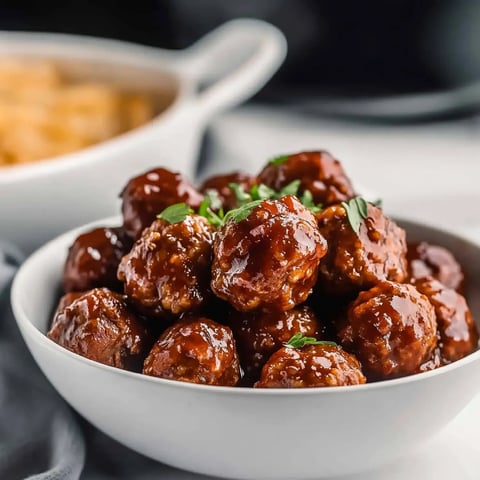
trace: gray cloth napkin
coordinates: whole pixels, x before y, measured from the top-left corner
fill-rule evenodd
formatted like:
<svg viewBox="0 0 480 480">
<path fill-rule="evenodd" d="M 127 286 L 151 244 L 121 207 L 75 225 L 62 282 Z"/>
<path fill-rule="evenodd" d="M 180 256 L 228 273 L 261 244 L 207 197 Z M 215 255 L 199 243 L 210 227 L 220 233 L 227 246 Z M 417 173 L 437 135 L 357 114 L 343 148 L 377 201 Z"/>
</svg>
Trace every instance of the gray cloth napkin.
<svg viewBox="0 0 480 480">
<path fill-rule="evenodd" d="M 207 478 L 171 468 L 142 456 L 126 448 L 104 435 L 74 413 L 50 385 L 41 372 L 28 352 L 15 323 L 10 307 L 9 286 L 22 257 L 14 248 L 0 243 L 0 480 L 27 479 L 32 480 L 74 480 L 78 479 L 93 480 L 133 479 L 144 480 L 156 479 L 187 480 L 198 480 Z"/>
</svg>

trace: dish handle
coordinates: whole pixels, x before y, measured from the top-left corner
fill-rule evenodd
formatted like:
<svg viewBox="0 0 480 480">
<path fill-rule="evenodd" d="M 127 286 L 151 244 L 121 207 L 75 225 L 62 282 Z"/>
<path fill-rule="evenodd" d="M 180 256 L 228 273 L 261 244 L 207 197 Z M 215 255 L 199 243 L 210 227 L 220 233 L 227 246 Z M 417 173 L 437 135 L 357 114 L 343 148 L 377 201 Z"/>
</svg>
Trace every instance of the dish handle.
<svg viewBox="0 0 480 480">
<path fill-rule="evenodd" d="M 200 88 L 193 102 L 193 106 L 200 119 L 206 121 L 218 113 L 242 103 L 261 89 L 278 69 L 285 58 L 287 49 L 285 37 L 276 27 L 264 21 L 252 19 L 238 19 L 228 22 L 211 32 L 190 47 L 181 52 L 177 58 L 177 68 L 179 72 L 193 80 Z"/>
</svg>

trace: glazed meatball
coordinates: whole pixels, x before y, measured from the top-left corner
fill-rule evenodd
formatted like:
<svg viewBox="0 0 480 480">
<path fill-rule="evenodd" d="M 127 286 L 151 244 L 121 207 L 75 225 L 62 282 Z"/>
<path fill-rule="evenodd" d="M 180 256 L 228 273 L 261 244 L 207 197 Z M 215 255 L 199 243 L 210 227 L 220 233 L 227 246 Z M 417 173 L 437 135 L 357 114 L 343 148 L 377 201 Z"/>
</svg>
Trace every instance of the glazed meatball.
<svg viewBox="0 0 480 480">
<path fill-rule="evenodd" d="M 203 194 L 210 190 L 215 191 L 218 195 L 223 207 L 224 211 L 227 211 L 238 207 L 237 199 L 235 193 L 229 186 L 230 183 L 234 183 L 238 184 L 243 188 L 245 192 L 249 192 L 251 188 L 255 183 L 255 179 L 241 172 L 231 172 L 233 173 L 223 175 L 213 176 L 205 180 L 200 189 Z"/>
<path fill-rule="evenodd" d="M 144 363 L 143 374 L 168 379 L 200 384 L 211 385 L 234 386 L 238 383 L 240 376 L 239 361 L 232 332 L 229 327 L 217 323 L 207 318 L 184 318 L 166 330 L 154 345 Z"/>
<path fill-rule="evenodd" d="M 326 294 L 342 296 L 354 294 L 361 290 L 365 290 L 384 280 L 403 282 L 407 275 L 406 252 L 406 238 L 405 231 L 384 215 L 381 209 L 371 204 L 367 205 L 368 217 L 361 222 L 358 235 L 352 228 L 347 217 L 347 213 L 344 207 L 340 205 L 328 207 L 317 215 L 319 230 L 328 242 L 328 252 L 321 262 L 319 270 L 319 290 Z"/>
<path fill-rule="evenodd" d="M 365 383 L 366 379 L 362 372 L 360 363 L 354 356 L 348 353 L 339 346 L 323 344 L 319 345 L 309 345 L 299 349 L 288 347 L 282 347 L 272 355 L 262 369 L 260 380 L 254 384 L 255 388 L 300 388 L 323 387 L 355 385 Z"/>
<path fill-rule="evenodd" d="M 310 337 L 321 338 L 321 327 L 312 309 L 307 306 L 301 306 L 288 311 L 271 313 L 263 312 L 244 313 L 236 312 L 232 314 L 229 324 L 235 336 L 237 348 L 244 373 L 242 385 L 251 385 L 259 378 L 261 369 L 269 357 L 286 342 L 297 333 Z"/>
<path fill-rule="evenodd" d="M 315 203 L 320 203 L 324 206 L 336 204 L 356 196 L 351 183 L 344 170 L 341 163 L 324 150 L 315 152 L 306 152 L 285 156 L 283 162 L 281 157 L 266 165 L 258 177 L 258 183 L 262 183 L 278 191 L 296 179 L 301 180 L 299 191 L 301 195 L 306 189 L 311 192 Z"/>
<path fill-rule="evenodd" d="M 63 295 L 60 299 L 55 311 L 55 315 L 61 312 L 75 300 L 79 298 L 85 294 L 87 292 L 83 291 L 85 292 L 70 292 Z"/>
<path fill-rule="evenodd" d="M 96 287 L 107 287 L 113 290 L 121 290 L 122 286 L 116 275 L 118 266 L 122 257 L 131 247 L 131 242 L 121 228 L 108 228 L 104 227 L 93 230 L 78 236 L 69 250 L 63 273 L 63 288 L 65 292 L 90 290 Z"/>
<path fill-rule="evenodd" d="M 66 349 L 90 359 L 107 365 L 129 370 L 140 371 L 142 363 L 154 341 L 145 327 L 129 310 L 121 295 L 113 292 L 106 288 L 96 288 L 79 296 L 69 303 L 72 297 L 68 299 L 63 298 L 60 302 L 67 306 L 57 309 L 48 337 Z"/>
<path fill-rule="evenodd" d="M 452 254 L 446 249 L 440 246 L 430 244 L 426 242 L 408 244 L 407 259 L 410 283 L 415 283 L 415 281 L 429 277 L 435 278 L 448 288 L 455 290 L 462 294 L 464 279 L 464 275 L 461 267 Z"/>
<path fill-rule="evenodd" d="M 429 359 L 437 344 L 435 311 L 429 300 L 412 285 L 389 282 L 383 282 L 367 291 L 361 292 L 348 309 L 344 325 L 339 329 L 338 336 L 343 347 L 355 354 L 360 361 L 369 380 L 387 379 L 415 373 L 422 363 Z"/>
<path fill-rule="evenodd" d="M 151 224 L 159 213 L 172 204 L 185 203 L 195 209 L 199 207 L 203 197 L 188 180 L 179 173 L 172 172 L 163 168 L 157 168 L 131 179 L 127 184 L 121 194 L 122 202 L 122 210 L 125 230 L 132 239 L 138 239 L 142 231 Z"/>
<path fill-rule="evenodd" d="M 208 300 L 210 293 L 209 287 L 212 256 L 212 245 L 214 229 L 205 218 L 197 215 L 187 215 L 183 221 L 171 224 L 164 220 L 155 220 L 150 227 L 146 229 L 127 255 L 123 257 L 118 269 L 118 279 L 124 282 L 124 290 L 130 300 L 141 313 L 157 317 L 167 317 L 171 314 L 178 314 L 199 309 Z"/>
<path fill-rule="evenodd" d="M 286 311 L 303 302 L 307 297 L 316 281 L 318 266 L 327 249 L 326 243 L 318 229 L 313 215 L 293 196 L 289 195 L 277 200 L 265 200 L 255 207 L 245 219 L 238 221 L 231 219 L 217 232 L 214 243 L 214 260 L 212 268 L 212 289 L 217 296 L 229 302 L 239 311 L 249 311 L 257 309 L 268 311 Z"/>
<path fill-rule="evenodd" d="M 432 278 L 416 281 L 415 285 L 417 289 L 429 299 L 435 310 L 437 322 L 438 342 L 440 352 L 441 364 L 447 364 L 453 362 L 462 358 L 477 349 L 478 345 L 478 331 L 474 320 L 464 297 L 452 289 L 448 288 L 437 280 Z"/>
</svg>

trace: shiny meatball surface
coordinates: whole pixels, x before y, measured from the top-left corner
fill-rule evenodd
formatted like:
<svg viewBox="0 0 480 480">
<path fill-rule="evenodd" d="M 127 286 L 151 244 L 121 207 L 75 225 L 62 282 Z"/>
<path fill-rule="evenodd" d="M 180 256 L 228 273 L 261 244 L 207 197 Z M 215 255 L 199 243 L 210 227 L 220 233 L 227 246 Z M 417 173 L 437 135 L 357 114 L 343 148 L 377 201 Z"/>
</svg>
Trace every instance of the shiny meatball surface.
<svg viewBox="0 0 480 480">
<path fill-rule="evenodd" d="M 199 207 L 203 197 L 188 180 L 179 173 L 172 172 L 163 168 L 156 168 L 134 178 L 128 182 L 121 194 L 122 202 L 122 210 L 125 230 L 132 239 L 138 239 L 142 231 L 151 224 L 159 213 L 172 204 L 185 203 L 195 209 Z"/>
<path fill-rule="evenodd" d="M 450 288 L 462 293 L 464 281 L 464 275 L 461 266 L 450 252 L 446 249 L 440 246 L 430 244 L 426 242 L 408 243 L 407 259 L 410 282 L 413 283 L 418 280 L 433 277 L 439 281 L 448 288 Z"/>
<path fill-rule="evenodd" d="M 289 195 L 277 200 L 266 200 L 252 210 L 248 217 L 240 221 L 230 220 L 217 232 L 214 243 L 214 260 L 212 268 L 212 289 L 217 296 L 231 303 L 237 310 L 244 311 L 259 309 L 266 311 L 286 311 L 303 302 L 308 296 L 316 280 L 319 261 L 327 251 L 326 242 L 318 230 L 314 216 L 294 197 Z"/>
<path fill-rule="evenodd" d="M 295 180 L 300 180 L 299 194 L 308 189 L 312 194 L 315 203 L 320 203 L 325 206 L 342 202 L 356 196 L 352 186 L 340 162 L 327 152 L 322 151 L 304 152 L 287 156 L 284 161 L 277 165 L 275 161 L 266 165 L 258 177 L 258 181 L 278 191 L 285 186 Z"/>
<path fill-rule="evenodd" d="M 348 309 L 345 323 L 339 330 L 338 334 L 341 344 L 349 351 L 355 354 L 360 361 L 369 380 L 378 380 L 413 374 L 431 355 L 437 343 L 436 332 L 437 328 L 435 312 L 428 298 L 411 285 L 391 282 L 383 282 L 367 291 L 361 292 Z"/>
<path fill-rule="evenodd" d="M 435 310 L 437 321 L 438 335 L 439 339 L 438 344 L 440 352 L 441 364 L 447 364 L 460 359 L 478 349 L 478 332 L 475 322 L 464 297 L 452 289 L 448 288 L 438 281 L 432 278 L 420 280 L 415 283 L 416 288 L 429 299 Z"/>
<path fill-rule="evenodd" d="M 209 385 L 235 386 L 239 380 L 240 376 L 239 361 L 235 346 L 235 341 L 230 328 L 217 323 L 207 318 L 201 317 L 183 319 L 167 329 L 155 343 L 144 363 L 143 373 L 147 375 L 193 383 Z"/>
<path fill-rule="evenodd" d="M 124 284 L 124 291 L 132 302 L 142 313 L 159 317 L 171 314 L 178 314 L 198 309 L 209 299 L 209 290 L 213 235 L 214 229 L 205 218 L 197 215 L 187 215 L 183 221 L 171 224 L 164 220 L 155 220 L 149 228 L 145 229 L 140 238 L 134 245 L 131 250 L 122 260 L 118 269 L 118 277 Z"/>
<path fill-rule="evenodd" d="M 255 181 L 253 177 L 241 172 L 234 172 L 227 174 L 214 176 L 210 177 L 204 181 L 199 190 L 204 194 L 211 189 L 217 193 L 222 204 L 224 211 L 227 211 L 238 207 L 236 196 L 234 192 L 229 186 L 230 183 L 234 183 L 238 184 L 243 188 L 245 192 L 249 192 Z"/>
<path fill-rule="evenodd" d="M 105 228 L 96 229 L 78 236 L 70 248 L 64 268 L 63 279 L 63 288 L 65 292 L 90 290 L 96 287 L 107 287 L 113 290 L 121 290 L 122 286 L 118 280 L 116 274 L 118 266 L 123 256 L 131 248 L 131 242 L 121 228 Z"/>
<path fill-rule="evenodd" d="M 242 384 L 251 385 L 259 379 L 261 369 L 269 357 L 295 334 L 300 333 L 304 336 L 314 337 L 320 340 L 322 328 L 312 309 L 307 306 L 301 306 L 285 312 L 252 312 L 246 313 L 234 312 L 230 318 L 229 324 L 235 336 L 237 348 L 244 373 Z"/>
<path fill-rule="evenodd" d="M 57 310 L 48 337 L 66 349 L 90 359 L 107 365 L 125 369 L 139 371 L 152 343 L 150 334 L 140 321 L 130 312 L 121 295 L 104 288 L 97 288 L 80 295 L 71 301 L 73 294 L 68 294 L 70 299 L 62 298 L 60 306 L 67 305 Z"/>
<path fill-rule="evenodd" d="M 342 386 L 362 384 L 367 382 L 362 372 L 360 364 L 356 358 L 338 346 L 332 345 L 309 345 L 299 349 L 287 347 L 282 347 L 274 353 L 263 367 L 260 380 L 255 384 L 255 388 L 304 388 L 321 387 Z"/>
<path fill-rule="evenodd" d="M 393 221 L 383 215 L 382 209 L 368 203 L 368 217 L 361 222 L 358 234 L 350 226 L 345 208 L 341 205 L 328 207 L 317 215 L 319 230 L 328 242 L 328 253 L 321 262 L 319 270 L 319 289 L 326 294 L 339 295 L 347 295 L 367 289 L 384 280 L 403 282 L 407 275 L 406 252 L 406 232 Z"/>
</svg>

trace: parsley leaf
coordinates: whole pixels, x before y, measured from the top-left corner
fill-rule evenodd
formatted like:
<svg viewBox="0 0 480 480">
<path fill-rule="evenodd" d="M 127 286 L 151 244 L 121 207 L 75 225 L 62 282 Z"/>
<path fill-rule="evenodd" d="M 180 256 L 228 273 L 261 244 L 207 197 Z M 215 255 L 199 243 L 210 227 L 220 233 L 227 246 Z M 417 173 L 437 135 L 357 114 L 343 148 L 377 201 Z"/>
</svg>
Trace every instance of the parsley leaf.
<svg viewBox="0 0 480 480">
<path fill-rule="evenodd" d="M 211 207 L 213 201 L 214 203 L 216 199 L 208 195 L 205 195 L 203 200 L 200 205 L 198 210 L 198 214 L 206 218 L 209 223 L 214 226 L 218 228 L 223 225 L 223 219 L 224 215 L 220 203 L 220 207 L 217 213 L 214 212 Z"/>
<path fill-rule="evenodd" d="M 268 162 L 269 165 L 279 166 L 286 162 L 288 160 L 289 156 L 290 155 L 281 155 L 276 157 L 275 157 Z"/>
<path fill-rule="evenodd" d="M 236 222 L 240 222 L 249 216 L 252 210 L 263 202 L 263 200 L 255 200 L 243 205 L 236 209 L 231 210 L 226 213 L 223 219 L 223 223 L 225 223 L 231 219 Z"/>
<path fill-rule="evenodd" d="M 243 187 L 243 186 L 237 183 L 229 183 L 228 186 L 233 192 L 235 194 L 236 200 L 238 205 L 241 206 L 251 201 L 252 200 L 251 195 L 246 192 Z"/>
<path fill-rule="evenodd" d="M 368 205 L 366 201 L 361 197 L 356 197 L 351 199 L 347 202 L 342 202 L 341 204 L 344 208 L 346 212 L 349 223 L 353 231 L 358 235 L 362 220 L 368 218 Z"/>
<path fill-rule="evenodd" d="M 251 187 L 250 195 L 252 200 L 265 200 L 274 198 L 275 194 L 276 194 L 275 190 L 274 190 L 267 186 L 263 184 L 258 184 L 260 185 L 255 185 Z"/>
<path fill-rule="evenodd" d="M 173 204 L 163 210 L 161 213 L 157 215 L 157 219 L 161 219 L 166 221 L 171 224 L 179 223 L 185 220 L 187 216 L 194 213 L 194 212 L 187 204 L 183 203 L 176 203 L 178 204 Z"/>
<path fill-rule="evenodd" d="M 303 333 L 298 332 L 290 338 L 289 342 L 284 342 L 283 345 L 290 348 L 301 348 L 307 345 L 323 345 L 336 346 L 337 344 L 331 341 L 325 341 L 317 340 L 316 338 L 312 337 L 303 336 Z"/>
<path fill-rule="evenodd" d="M 287 195 L 296 195 L 298 194 L 298 190 L 300 186 L 301 180 L 297 179 L 288 184 L 279 191 L 275 196 L 277 199 Z"/>
<path fill-rule="evenodd" d="M 209 203 L 209 207 L 213 210 L 217 211 L 221 209 L 222 207 L 222 202 L 217 191 L 213 189 L 207 189 L 204 195 L 204 198 L 207 198 Z"/>
<path fill-rule="evenodd" d="M 317 204 L 315 204 L 313 200 L 313 196 L 310 190 L 305 190 L 302 195 L 300 199 L 301 203 L 307 208 L 314 214 L 315 214 L 321 211 L 323 207 L 321 203 Z"/>
</svg>

